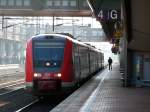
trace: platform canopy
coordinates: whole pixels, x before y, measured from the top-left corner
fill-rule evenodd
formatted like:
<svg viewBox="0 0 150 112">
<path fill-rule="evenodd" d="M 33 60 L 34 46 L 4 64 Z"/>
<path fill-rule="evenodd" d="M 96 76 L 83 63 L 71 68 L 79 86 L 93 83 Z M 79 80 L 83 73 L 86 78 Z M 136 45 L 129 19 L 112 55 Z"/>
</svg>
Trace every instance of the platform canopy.
<svg viewBox="0 0 150 112">
<path fill-rule="evenodd" d="M 9 16 L 54 16 L 52 15 L 57 16 L 91 16 L 92 14 L 92 13 L 88 5 L 86 0 L 0 0 L 0 15 Z"/>
<path fill-rule="evenodd" d="M 92 11 L 97 19 L 98 20 L 99 20 L 102 25 L 102 26 L 104 30 L 104 31 L 109 39 L 113 38 L 114 34 L 114 26 L 116 23 L 117 22 L 121 20 L 121 1 L 119 0 L 88 0 L 88 3 Z"/>
</svg>

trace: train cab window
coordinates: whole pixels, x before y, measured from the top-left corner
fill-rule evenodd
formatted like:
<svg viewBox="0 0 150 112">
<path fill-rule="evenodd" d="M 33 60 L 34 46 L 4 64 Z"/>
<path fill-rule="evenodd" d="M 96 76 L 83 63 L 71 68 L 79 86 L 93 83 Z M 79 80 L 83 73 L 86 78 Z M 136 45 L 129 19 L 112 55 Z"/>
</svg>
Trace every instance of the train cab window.
<svg viewBox="0 0 150 112">
<path fill-rule="evenodd" d="M 33 55 L 34 67 L 36 71 L 42 72 L 42 70 L 45 71 L 56 71 L 60 69 L 63 59 L 64 55 L 64 42 L 54 41 L 35 41 L 33 44 L 34 48 L 33 46 Z"/>
</svg>

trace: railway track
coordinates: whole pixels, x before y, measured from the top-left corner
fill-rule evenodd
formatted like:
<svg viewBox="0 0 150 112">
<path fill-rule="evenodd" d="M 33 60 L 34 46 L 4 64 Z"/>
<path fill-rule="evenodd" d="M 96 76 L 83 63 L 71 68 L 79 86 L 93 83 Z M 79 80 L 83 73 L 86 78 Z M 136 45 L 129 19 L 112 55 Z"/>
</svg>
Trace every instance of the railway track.
<svg viewBox="0 0 150 112">
<path fill-rule="evenodd" d="M 13 71 L 8 72 L 10 70 L 6 70 L 7 72 L 8 73 L 4 74 L 4 72 L 0 71 L 0 89 L 11 87 L 11 86 L 15 86 L 15 85 L 20 83 L 24 83 L 24 72 L 19 71 L 15 72 L 17 71 L 11 72 Z"/>
<path fill-rule="evenodd" d="M 22 75 L 25 73 L 23 72 L 14 72 L 12 73 L 8 73 L 2 74 L 1 73 L 0 78 L 4 78 L 17 76 L 21 74 Z"/>
<path fill-rule="evenodd" d="M 6 92 L 0 95 L 0 100 L 1 98 L 0 103 L 0 112 L 14 112 L 20 108 L 25 106 L 26 105 L 27 105 L 36 100 L 37 98 L 33 96 L 26 91 L 25 92 L 24 88 L 21 88 L 21 87 L 17 89 L 13 89 L 13 91 L 10 91 L 6 93 Z"/>
<path fill-rule="evenodd" d="M 0 89 L 1 89 L 13 86 L 21 83 L 25 83 L 24 79 L 25 80 L 24 78 L 21 79 L 13 81 L 10 81 L 5 83 L 1 83 L 0 85 Z"/>
<path fill-rule="evenodd" d="M 10 68 L 4 67 L 4 69 L 1 68 L 0 71 L 0 96 L 11 93 L 12 92 L 17 91 L 19 89 L 23 88 L 25 82 L 24 79 L 24 73 L 22 69 L 16 68 Z"/>
<path fill-rule="evenodd" d="M 6 69 L 0 69 L 0 78 L 5 76 L 9 76 L 17 74 L 23 74 L 24 72 L 24 70 L 22 69 L 17 68 L 15 69 L 8 69 L 4 68 Z"/>
<path fill-rule="evenodd" d="M 5 83 L 0 84 L 0 96 L 5 95 L 18 90 L 24 88 L 24 83 L 25 85 L 24 79 L 20 79 L 20 80 L 13 81 Z"/>
<path fill-rule="evenodd" d="M 48 112 L 58 105 L 61 101 L 65 99 L 67 97 L 63 97 L 59 98 L 55 96 L 56 97 L 50 97 L 44 98 L 41 100 L 37 99 L 30 103 L 26 105 L 15 111 L 13 112 Z"/>
<path fill-rule="evenodd" d="M 27 105 L 15 111 L 16 112 L 25 112 L 29 110 L 31 107 L 32 109 L 32 105 L 33 106 L 40 101 L 37 99 Z"/>
</svg>

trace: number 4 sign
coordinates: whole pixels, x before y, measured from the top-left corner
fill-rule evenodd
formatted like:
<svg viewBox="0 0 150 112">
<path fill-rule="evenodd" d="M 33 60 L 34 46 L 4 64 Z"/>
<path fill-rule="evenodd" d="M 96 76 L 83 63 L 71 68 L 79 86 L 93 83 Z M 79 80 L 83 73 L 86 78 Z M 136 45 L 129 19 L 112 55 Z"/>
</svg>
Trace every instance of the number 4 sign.
<svg viewBox="0 0 150 112">
<path fill-rule="evenodd" d="M 112 9 L 110 10 L 100 10 L 98 14 L 98 17 L 103 20 L 116 20 L 120 19 L 120 11 L 118 10 Z"/>
</svg>

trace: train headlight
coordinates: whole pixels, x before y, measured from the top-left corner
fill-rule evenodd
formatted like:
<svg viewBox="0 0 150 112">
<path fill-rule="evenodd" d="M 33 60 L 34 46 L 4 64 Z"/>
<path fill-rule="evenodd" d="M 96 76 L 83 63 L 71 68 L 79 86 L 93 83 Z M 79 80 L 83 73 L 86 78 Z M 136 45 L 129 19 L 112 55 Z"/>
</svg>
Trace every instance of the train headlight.
<svg viewBox="0 0 150 112">
<path fill-rule="evenodd" d="M 34 73 L 34 77 L 40 77 L 43 76 L 39 73 Z"/>
<path fill-rule="evenodd" d="M 61 78 L 62 74 L 61 73 L 57 73 L 56 75 L 55 73 L 55 77 Z"/>
<path fill-rule="evenodd" d="M 61 73 L 58 73 L 57 76 L 60 77 L 62 76 Z"/>
</svg>

